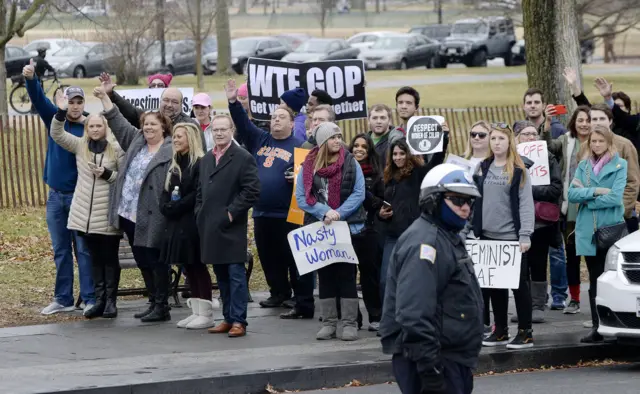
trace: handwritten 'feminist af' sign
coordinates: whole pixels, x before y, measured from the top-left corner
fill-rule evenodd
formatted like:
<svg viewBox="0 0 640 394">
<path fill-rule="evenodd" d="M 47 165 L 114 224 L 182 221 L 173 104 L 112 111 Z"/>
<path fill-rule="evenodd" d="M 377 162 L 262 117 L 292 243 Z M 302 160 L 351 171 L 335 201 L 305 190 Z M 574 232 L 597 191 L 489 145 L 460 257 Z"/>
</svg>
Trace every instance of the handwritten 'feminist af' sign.
<svg viewBox="0 0 640 394">
<path fill-rule="evenodd" d="M 288 235 L 288 241 L 292 252 L 300 275 L 303 275 L 334 263 L 347 263 L 358 264 L 358 260 L 351 242 L 351 234 L 347 223 L 343 221 L 338 221 L 326 226 L 323 222 L 317 222 L 301 228 L 291 231 Z"/>
</svg>

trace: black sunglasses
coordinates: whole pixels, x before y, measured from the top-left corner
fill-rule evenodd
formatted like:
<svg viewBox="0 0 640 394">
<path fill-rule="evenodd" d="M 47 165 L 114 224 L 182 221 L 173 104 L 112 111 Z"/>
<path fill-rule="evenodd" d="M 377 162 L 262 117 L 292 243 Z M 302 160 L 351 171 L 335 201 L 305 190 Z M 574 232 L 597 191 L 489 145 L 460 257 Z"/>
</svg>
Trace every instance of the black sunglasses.
<svg viewBox="0 0 640 394">
<path fill-rule="evenodd" d="M 449 200 L 454 205 L 458 207 L 462 207 L 466 204 L 471 208 L 472 208 L 475 201 L 475 198 L 471 197 L 459 196 L 445 196 L 445 199 Z"/>
<path fill-rule="evenodd" d="M 472 132 L 474 131 L 470 132 L 470 136 L 472 139 L 475 138 L 483 139 L 487 137 L 487 133 L 481 132 Z"/>
</svg>

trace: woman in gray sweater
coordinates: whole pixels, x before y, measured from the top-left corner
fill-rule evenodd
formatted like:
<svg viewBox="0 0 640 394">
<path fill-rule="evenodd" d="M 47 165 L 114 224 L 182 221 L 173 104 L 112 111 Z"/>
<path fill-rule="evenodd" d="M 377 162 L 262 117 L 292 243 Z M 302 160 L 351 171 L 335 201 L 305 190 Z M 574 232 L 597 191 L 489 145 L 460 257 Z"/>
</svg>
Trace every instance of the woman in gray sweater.
<svg viewBox="0 0 640 394">
<path fill-rule="evenodd" d="M 481 163 L 475 179 L 483 198 L 476 199 L 473 221 L 473 231 L 475 236 L 483 240 L 513 241 L 519 242 L 522 255 L 519 288 L 513 290 L 518 318 L 518 335 L 509 342 L 508 323 L 508 289 L 483 288 L 485 303 L 491 301 L 494 315 L 495 329 L 491 335 L 483 340 L 483 346 L 496 346 L 505 345 L 512 350 L 534 346 L 531 326 L 532 314 L 532 305 L 530 292 L 526 254 L 531 245 L 530 237 L 534 229 L 534 207 L 530 177 L 521 157 L 517 153 L 513 132 L 507 124 L 491 124 L 490 137 L 490 156 Z"/>
</svg>

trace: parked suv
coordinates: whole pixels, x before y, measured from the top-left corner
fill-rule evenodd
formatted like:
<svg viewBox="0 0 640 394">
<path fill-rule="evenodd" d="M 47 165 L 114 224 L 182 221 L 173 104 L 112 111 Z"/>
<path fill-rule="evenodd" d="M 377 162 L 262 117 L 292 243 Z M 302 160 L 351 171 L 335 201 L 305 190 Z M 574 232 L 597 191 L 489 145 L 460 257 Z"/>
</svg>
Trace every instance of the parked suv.
<svg viewBox="0 0 640 394">
<path fill-rule="evenodd" d="M 608 251 L 605 262 L 605 271 L 598 279 L 596 301 L 596 305 L 600 323 L 597 331 L 606 338 L 614 338 L 621 342 L 628 342 L 634 344 L 640 344 L 640 231 L 636 231 L 616 242 Z"/>
<path fill-rule="evenodd" d="M 440 64 L 444 67 L 449 63 L 462 63 L 469 67 L 486 67 L 487 60 L 503 57 L 506 66 L 513 66 L 511 47 L 516 43 L 514 27 L 511 19 L 503 17 L 490 17 L 486 18 L 466 19 L 457 21 L 452 25 L 451 35 L 444 40 L 440 50 Z"/>
</svg>

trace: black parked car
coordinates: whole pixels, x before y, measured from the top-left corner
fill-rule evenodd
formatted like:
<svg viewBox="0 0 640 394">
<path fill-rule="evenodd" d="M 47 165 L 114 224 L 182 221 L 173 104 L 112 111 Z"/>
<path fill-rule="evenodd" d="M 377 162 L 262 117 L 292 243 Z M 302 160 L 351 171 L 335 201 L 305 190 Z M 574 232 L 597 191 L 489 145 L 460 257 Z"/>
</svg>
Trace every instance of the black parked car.
<svg viewBox="0 0 640 394">
<path fill-rule="evenodd" d="M 586 36 L 586 32 L 585 34 L 586 38 L 581 38 L 580 42 L 581 56 L 581 62 L 584 64 L 589 64 L 593 62 L 593 56 L 595 48 L 594 39 L 591 37 Z M 525 41 L 520 39 L 512 48 L 513 60 L 514 65 L 522 65 L 526 64 L 526 60 Z M 591 29 L 589 25 L 585 24 L 584 31 L 587 32 Z"/>
<path fill-rule="evenodd" d="M 245 37 L 235 39 L 231 41 L 231 65 L 233 70 L 239 74 L 246 74 L 246 67 L 248 59 L 252 57 L 275 60 L 280 60 L 292 50 L 275 37 Z M 218 55 L 218 51 L 205 55 L 202 60 L 205 74 L 212 74 L 217 71 Z"/>
<path fill-rule="evenodd" d="M 7 74 L 7 78 L 12 78 L 10 77 L 21 75 L 23 67 L 28 64 L 31 58 L 30 54 L 26 51 L 19 47 L 9 45 L 5 47 L 5 65 Z"/>
<path fill-rule="evenodd" d="M 440 45 L 438 42 L 420 34 L 397 34 L 379 38 L 371 48 L 363 50 L 359 57 L 364 63 L 366 69 L 407 69 L 413 67 L 425 66 L 428 68 L 434 68 L 438 62 L 437 58 Z"/>
<path fill-rule="evenodd" d="M 322 39 L 314 38 L 303 43 L 294 51 L 282 58 L 283 61 L 298 63 L 332 60 L 357 59 L 360 52 L 359 49 L 351 47 L 345 40 L 339 39 Z"/>
<path fill-rule="evenodd" d="M 430 25 L 415 26 L 410 29 L 408 33 L 420 34 L 424 35 L 430 38 L 439 42 L 443 42 L 446 38 L 450 36 L 451 32 L 451 25 L 443 24 L 442 25 L 436 24 Z"/>
</svg>

